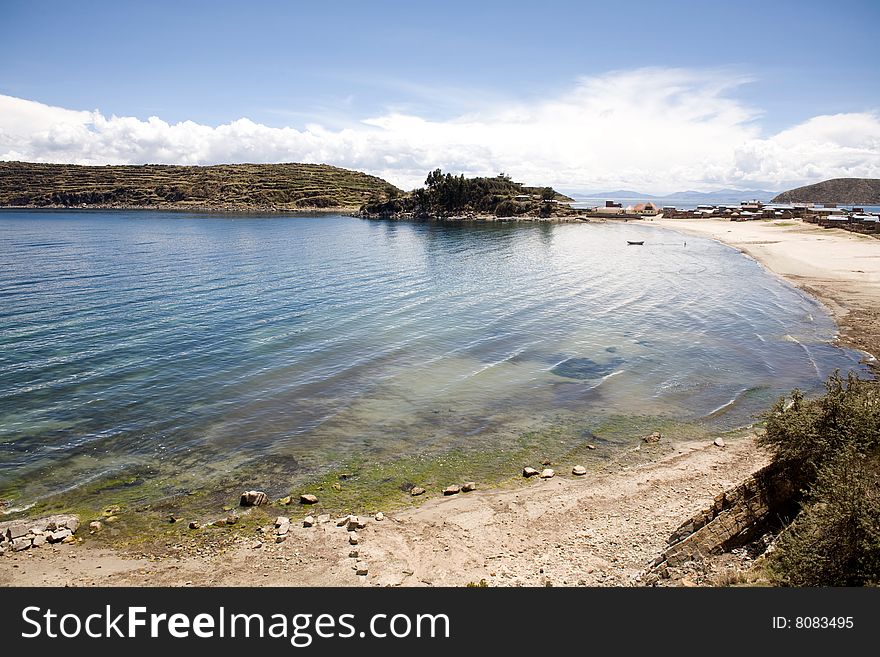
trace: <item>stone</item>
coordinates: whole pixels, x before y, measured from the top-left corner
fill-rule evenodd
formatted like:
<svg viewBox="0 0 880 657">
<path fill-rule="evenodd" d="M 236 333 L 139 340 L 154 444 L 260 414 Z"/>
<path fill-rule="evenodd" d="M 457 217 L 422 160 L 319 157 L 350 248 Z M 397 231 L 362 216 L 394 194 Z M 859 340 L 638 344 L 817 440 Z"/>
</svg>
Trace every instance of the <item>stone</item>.
<svg viewBox="0 0 880 657">
<path fill-rule="evenodd" d="M 6 534 L 7 540 L 12 541 L 17 538 L 23 537 L 28 534 L 29 528 L 26 524 L 22 523 L 16 523 L 7 527 Z"/>
<path fill-rule="evenodd" d="M 97 532 L 101 530 L 102 528 L 102 523 L 99 521 L 94 521 L 90 522 L 89 527 L 90 531 Z"/>
<path fill-rule="evenodd" d="M 226 524 L 229 525 L 233 525 L 237 523 L 238 522 L 238 518 L 236 515 L 232 514 L 226 517 Z"/>
<path fill-rule="evenodd" d="M 41 533 L 34 536 L 32 543 L 33 547 L 39 547 L 47 542 L 47 538 L 45 534 Z"/>
<path fill-rule="evenodd" d="M 461 492 L 470 492 L 475 491 L 477 487 L 476 482 L 470 481 L 465 483 L 461 487 Z"/>
<path fill-rule="evenodd" d="M 290 525 L 291 522 L 289 517 L 280 516 L 276 518 L 274 525 L 276 529 L 284 525 Z"/>
<path fill-rule="evenodd" d="M 342 527 L 347 526 L 353 517 L 354 516 L 348 515 L 337 520 L 336 525 L 338 527 Z"/>
<path fill-rule="evenodd" d="M 288 537 L 286 533 L 281 535 L 277 535 L 275 539 L 276 544 L 279 544 L 287 540 Z"/>
<path fill-rule="evenodd" d="M 539 474 L 539 471 L 531 467 L 527 466 L 523 468 L 522 473 L 523 477 L 530 478 Z"/>
<path fill-rule="evenodd" d="M 172 514 L 168 516 L 168 519 L 171 524 L 177 523 L 178 521 L 182 520 L 182 518 L 176 514 Z"/>
<path fill-rule="evenodd" d="M 72 534 L 67 536 L 61 541 L 64 544 L 70 544 L 76 542 L 77 539 Z"/>
<path fill-rule="evenodd" d="M 286 496 L 278 500 L 278 504 L 287 506 L 291 504 L 292 502 L 292 497 L 290 496 Z"/>
<path fill-rule="evenodd" d="M 188 526 L 189 526 L 189 529 L 195 530 L 200 528 L 201 526 L 199 522 L 195 521 L 191 521 Z"/>
<path fill-rule="evenodd" d="M 318 498 L 313 494 L 302 494 L 300 497 L 300 504 L 309 505 L 318 503 Z"/>
<path fill-rule="evenodd" d="M 573 467 L 572 472 L 573 475 L 580 476 L 586 475 L 587 471 L 585 467 L 581 465 L 577 465 Z"/>
<path fill-rule="evenodd" d="M 366 562 L 359 562 L 356 567 L 356 574 L 360 576 L 366 576 L 368 573 L 368 566 Z"/>
<path fill-rule="evenodd" d="M 60 542 L 70 536 L 72 536 L 72 532 L 68 529 L 60 529 L 62 530 L 57 530 L 49 535 L 49 541 L 52 543 Z"/>
<path fill-rule="evenodd" d="M 542 466 L 548 466 L 552 465 L 552 463 L 550 459 L 543 459 L 541 463 Z"/>
<path fill-rule="evenodd" d="M 410 491 L 411 496 L 418 496 L 422 495 L 427 491 L 423 488 L 419 487 L 415 486 L 417 487 L 413 487 Z"/>
<path fill-rule="evenodd" d="M 65 525 L 72 533 L 76 533 L 76 532 L 80 525 L 79 519 L 74 516 L 70 516 L 66 521 Z"/>
<path fill-rule="evenodd" d="M 591 444 L 586 445 L 586 446 L 588 450 L 596 450 L 596 446 Z"/>
<path fill-rule="evenodd" d="M 540 472 L 540 478 L 544 479 L 548 479 L 554 477 L 555 475 L 555 471 L 550 468 L 546 468 Z"/>
<path fill-rule="evenodd" d="M 359 556 L 359 551 L 357 550 L 350 550 L 348 557 L 357 559 Z"/>
<path fill-rule="evenodd" d="M 643 437 L 642 440 L 647 443 L 655 443 L 660 442 L 662 436 L 659 431 L 655 431 L 648 435 Z"/>
<path fill-rule="evenodd" d="M 261 541 L 257 541 L 251 545 L 251 549 L 259 549 L 263 547 L 263 542 Z"/>
<path fill-rule="evenodd" d="M 290 527 L 290 522 L 276 526 L 276 536 L 285 536 L 289 533 Z"/>
<path fill-rule="evenodd" d="M 119 517 L 116 515 L 111 515 L 105 518 L 105 522 L 109 524 L 112 524 L 118 521 Z"/>
<path fill-rule="evenodd" d="M 352 531 L 365 528 L 366 524 L 356 516 L 350 516 L 346 527 L 348 531 Z"/>
<path fill-rule="evenodd" d="M 358 545 L 359 543 L 359 537 L 357 533 L 353 531 L 349 533 L 349 543 L 352 545 Z"/>
<path fill-rule="evenodd" d="M 374 519 L 379 522 L 383 521 L 385 517 L 383 512 L 379 512 L 375 514 Z"/>
<path fill-rule="evenodd" d="M 303 527 L 310 528 L 308 527 L 313 527 L 315 524 L 315 518 L 312 516 L 306 516 L 303 520 Z"/>
<path fill-rule="evenodd" d="M 331 515 L 329 514 L 319 514 L 316 519 L 317 523 L 320 524 L 326 523 L 331 521 Z"/>
<path fill-rule="evenodd" d="M 269 499 L 265 492 L 252 490 L 243 492 L 240 498 L 240 506 L 246 507 L 255 506 L 261 506 L 269 503 Z"/>
<path fill-rule="evenodd" d="M 717 437 L 713 442 L 714 445 L 720 447 L 725 447 L 725 442 L 722 437 Z"/>
<path fill-rule="evenodd" d="M 22 551 L 28 549 L 32 546 L 32 539 L 26 536 L 22 536 L 16 538 L 11 541 L 11 546 L 14 551 Z"/>
<path fill-rule="evenodd" d="M 223 527 L 227 525 L 227 521 L 224 517 L 224 519 L 220 519 L 216 520 L 211 523 L 210 522 L 211 526 L 219 527 Z"/>
<path fill-rule="evenodd" d="M 463 488 L 459 485 L 453 484 L 443 489 L 443 494 L 448 496 L 449 495 L 454 495 L 460 493 Z"/>
</svg>

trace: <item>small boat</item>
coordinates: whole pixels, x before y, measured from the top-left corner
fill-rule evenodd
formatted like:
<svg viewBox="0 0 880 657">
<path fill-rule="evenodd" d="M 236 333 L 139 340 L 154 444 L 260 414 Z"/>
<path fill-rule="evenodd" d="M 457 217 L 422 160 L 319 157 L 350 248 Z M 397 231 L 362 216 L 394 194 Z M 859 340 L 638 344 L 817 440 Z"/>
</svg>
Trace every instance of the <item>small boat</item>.
<svg viewBox="0 0 880 657">
<path fill-rule="evenodd" d="M 642 245 L 644 244 L 644 240 L 640 241 L 631 241 L 627 240 L 627 244 L 630 245 Z"/>
</svg>

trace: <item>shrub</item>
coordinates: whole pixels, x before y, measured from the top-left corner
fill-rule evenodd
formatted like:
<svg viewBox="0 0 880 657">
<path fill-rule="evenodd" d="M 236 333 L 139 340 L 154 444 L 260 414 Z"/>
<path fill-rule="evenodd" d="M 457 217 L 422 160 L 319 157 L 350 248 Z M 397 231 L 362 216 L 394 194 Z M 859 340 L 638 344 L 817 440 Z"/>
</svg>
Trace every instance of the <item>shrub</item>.
<svg viewBox="0 0 880 657">
<path fill-rule="evenodd" d="M 851 373 L 845 380 L 836 373 L 828 379 L 826 395 L 808 401 L 795 389 L 789 403 L 781 399 L 767 416 L 766 433 L 759 441 L 771 449 L 774 458 L 802 495 L 803 508 L 792 524 L 780 535 L 776 549 L 770 556 L 770 567 L 784 583 L 799 586 L 847 586 L 880 583 L 880 385 L 874 381 L 861 380 Z"/>
<path fill-rule="evenodd" d="M 516 215 L 517 206 L 512 200 L 506 200 L 499 203 L 495 208 L 495 215 L 498 217 L 510 217 Z"/>
</svg>

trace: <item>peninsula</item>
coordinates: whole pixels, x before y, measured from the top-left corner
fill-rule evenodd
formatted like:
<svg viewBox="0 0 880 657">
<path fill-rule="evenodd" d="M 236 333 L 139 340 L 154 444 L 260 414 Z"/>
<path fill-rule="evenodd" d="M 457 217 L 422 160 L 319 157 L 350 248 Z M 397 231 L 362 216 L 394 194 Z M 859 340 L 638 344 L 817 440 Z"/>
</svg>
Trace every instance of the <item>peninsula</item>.
<svg viewBox="0 0 880 657">
<path fill-rule="evenodd" d="M 91 166 L 35 163 L 11 161 L 0 163 L 0 207 L 49 208 L 137 208 L 224 211 L 356 210 L 366 202 L 376 202 L 399 195 L 401 191 L 381 178 L 359 172 L 322 164 L 227 164 L 211 166 L 133 165 Z"/>
</svg>

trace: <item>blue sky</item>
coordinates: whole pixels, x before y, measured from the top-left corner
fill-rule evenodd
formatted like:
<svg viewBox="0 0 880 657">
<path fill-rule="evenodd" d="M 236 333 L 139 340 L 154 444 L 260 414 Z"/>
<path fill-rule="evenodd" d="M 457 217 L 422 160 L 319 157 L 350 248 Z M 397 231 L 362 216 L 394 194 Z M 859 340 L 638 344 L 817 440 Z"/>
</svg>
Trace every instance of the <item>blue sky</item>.
<svg viewBox="0 0 880 657">
<path fill-rule="evenodd" d="M 152 115 L 171 125 L 187 121 L 212 128 L 244 118 L 263 127 L 305 130 L 314 123 L 331 132 L 362 128 L 364 120 L 395 115 L 417 117 L 426 122 L 425 131 L 471 116 L 495 116 L 504 106 L 532 107 L 566 95 L 581 82 L 636 71 L 683 71 L 702 80 L 697 85 L 729 84 L 716 94 L 747 110 L 737 125 L 748 129 L 747 139 L 766 139 L 818 116 L 875 113 L 880 109 L 880 49 L 877 44 L 880 2 L 598 2 L 275 2 L 26 2 L 0 0 L 0 95 L 69 110 L 97 110 L 105 117 L 132 117 L 146 122 Z M 490 158 L 473 166 L 452 157 L 448 164 L 475 171 L 496 161 Z M 742 184 L 782 184 L 777 171 L 776 178 L 743 180 Z M 30 154 L 16 143 L 0 156 Z M 599 184 L 600 180 L 571 180 L 571 185 Z M 689 181 L 712 186 L 716 179 Z M 31 156 L 47 160 L 51 152 Z M 657 93 L 648 82 L 645 93 Z"/>
</svg>

